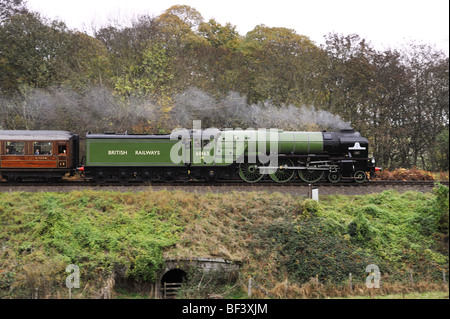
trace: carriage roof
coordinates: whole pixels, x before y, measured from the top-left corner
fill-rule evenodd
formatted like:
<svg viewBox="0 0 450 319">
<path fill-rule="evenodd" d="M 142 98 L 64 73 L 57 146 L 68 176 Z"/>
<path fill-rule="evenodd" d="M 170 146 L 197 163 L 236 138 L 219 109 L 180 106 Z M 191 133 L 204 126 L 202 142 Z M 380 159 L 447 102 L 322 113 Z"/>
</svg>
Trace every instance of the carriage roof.
<svg viewBox="0 0 450 319">
<path fill-rule="evenodd" d="M 0 130 L 0 140 L 8 140 L 25 141 L 48 140 L 69 140 L 75 135 L 72 133 L 67 131 L 49 130 Z"/>
</svg>

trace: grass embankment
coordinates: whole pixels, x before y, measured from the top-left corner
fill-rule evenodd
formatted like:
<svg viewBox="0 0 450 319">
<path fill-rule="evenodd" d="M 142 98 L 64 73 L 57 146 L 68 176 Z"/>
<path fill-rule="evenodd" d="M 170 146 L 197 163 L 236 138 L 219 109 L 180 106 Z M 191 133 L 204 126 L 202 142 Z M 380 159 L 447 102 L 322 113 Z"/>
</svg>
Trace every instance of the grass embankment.
<svg viewBox="0 0 450 319">
<path fill-rule="evenodd" d="M 226 297 L 246 297 L 245 283 L 249 275 L 273 297 L 306 298 L 349 296 L 349 272 L 353 278 L 351 296 L 369 294 L 373 295 L 400 294 L 449 289 L 442 282 L 442 270 L 448 275 L 448 187 L 440 186 L 432 193 L 407 192 L 402 194 L 392 191 L 365 196 L 323 196 L 319 204 L 305 198 L 277 193 L 269 194 L 262 192 L 214 194 L 197 194 L 178 191 L 127 193 L 92 191 L 78 191 L 67 193 L 0 193 L 0 297 L 27 298 L 36 294 L 40 297 L 66 297 L 65 279 L 69 275 L 64 271 L 70 263 L 80 267 L 81 287 L 73 292 L 73 296 L 79 298 L 93 298 L 111 274 L 135 283 L 151 282 L 164 263 L 165 258 L 217 257 L 243 262 L 236 281 L 222 285 L 193 276 L 191 289 L 187 286 L 181 293 L 186 297 L 204 297 L 208 294 L 221 294 Z M 366 267 L 375 263 L 381 271 L 381 289 L 369 290 L 365 287 Z M 127 295 L 126 287 L 116 287 L 116 292 Z M 255 297 L 265 296 L 260 290 L 254 289 Z"/>
</svg>

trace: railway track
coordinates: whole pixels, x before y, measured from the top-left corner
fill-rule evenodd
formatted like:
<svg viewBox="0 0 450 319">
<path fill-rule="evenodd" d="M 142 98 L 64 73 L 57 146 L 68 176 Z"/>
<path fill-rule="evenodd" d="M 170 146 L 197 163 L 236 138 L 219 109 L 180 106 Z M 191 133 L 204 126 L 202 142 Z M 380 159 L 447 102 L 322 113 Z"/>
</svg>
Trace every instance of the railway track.
<svg viewBox="0 0 450 319">
<path fill-rule="evenodd" d="M 304 187 L 310 185 L 314 187 L 360 187 L 383 186 L 412 186 L 416 185 L 425 186 L 434 186 L 437 182 L 449 187 L 449 181 L 417 181 L 395 180 L 375 180 L 359 184 L 354 182 L 342 182 L 338 183 L 320 182 L 310 184 L 300 181 L 285 183 L 275 183 L 269 180 L 252 184 L 234 180 L 226 181 L 213 181 L 209 182 L 199 181 L 191 181 L 181 182 L 177 181 L 171 182 L 164 181 L 142 182 L 134 182 L 122 183 L 118 181 L 116 182 L 99 183 L 83 180 L 66 180 L 62 180 L 57 182 L 33 181 L 12 182 L 4 181 L 0 181 L 0 187 L 5 186 L 62 186 L 73 186 L 82 187 L 91 186 L 100 187 L 123 186 L 131 187 L 136 186 L 183 186 L 187 187 L 194 186 L 225 186 L 248 187 L 273 186 L 278 187 L 293 187 L 291 186 Z"/>
<path fill-rule="evenodd" d="M 129 191 L 136 192 L 140 191 L 177 190 L 191 192 L 203 193 L 208 192 L 217 193 L 234 191 L 239 192 L 261 191 L 270 193 L 279 192 L 294 195 L 308 196 L 311 187 L 318 188 L 321 195 L 330 195 L 334 194 L 351 195 L 361 195 L 380 192 L 390 189 L 394 189 L 400 192 L 411 190 L 415 191 L 428 192 L 432 190 L 436 182 L 432 181 L 372 181 L 360 184 L 352 182 L 344 182 L 336 184 L 328 183 L 319 183 L 309 184 L 302 182 L 292 182 L 284 184 L 280 184 L 269 181 L 261 181 L 254 184 L 232 181 L 211 182 L 207 183 L 198 181 L 182 182 L 174 182 L 170 183 L 166 182 L 136 183 L 121 184 L 120 182 L 99 184 L 92 182 L 81 180 L 67 181 L 63 181 L 52 183 L 33 181 L 18 183 L 0 182 L 0 192 L 12 192 L 16 191 L 31 192 L 67 192 L 87 189 L 92 190 L 118 191 L 123 192 Z M 448 186 L 450 181 L 442 181 L 441 184 Z"/>
<path fill-rule="evenodd" d="M 90 181 L 80 180 L 75 180 L 71 181 L 65 180 L 57 182 L 31 181 L 15 182 L 0 181 L 0 186 L 79 186 L 77 187 L 86 186 L 104 187 L 119 186 L 127 186 L 131 187 L 136 186 L 210 186 L 225 186 L 248 187 L 271 186 L 281 187 L 302 186 L 307 186 L 311 185 L 315 187 L 370 187 L 375 185 L 378 186 L 411 186 L 415 185 L 432 186 L 439 181 L 413 181 L 377 180 L 359 184 L 354 182 L 344 182 L 338 183 L 320 182 L 309 184 L 302 182 L 279 183 L 275 183 L 271 181 L 262 181 L 252 184 L 239 181 L 215 181 L 211 182 L 197 181 L 191 181 L 181 182 L 177 181 L 171 182 L 160 181 L 148 182 L 134 182 L 124 183 L 118 182 L 98 183 Z M 438 182 L 449 187 L 449 181 L 440 181 Z"/>
</svg>

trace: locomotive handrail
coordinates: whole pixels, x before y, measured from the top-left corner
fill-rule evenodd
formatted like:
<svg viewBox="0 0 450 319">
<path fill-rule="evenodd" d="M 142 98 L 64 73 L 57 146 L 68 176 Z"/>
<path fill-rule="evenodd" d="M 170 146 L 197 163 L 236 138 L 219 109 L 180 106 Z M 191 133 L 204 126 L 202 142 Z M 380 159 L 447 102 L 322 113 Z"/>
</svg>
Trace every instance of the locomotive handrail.
<svg viewBox="0 0 450 319">
<path fill-rule="evenodd" d="M 332 167 L 320 167 L 302 166 L 259 166 L 261 167 L 257 167 L 261 170 L 283 169 L 292 170 L 320 170 L 327 171 L 331 170 Z"/>
</svg>

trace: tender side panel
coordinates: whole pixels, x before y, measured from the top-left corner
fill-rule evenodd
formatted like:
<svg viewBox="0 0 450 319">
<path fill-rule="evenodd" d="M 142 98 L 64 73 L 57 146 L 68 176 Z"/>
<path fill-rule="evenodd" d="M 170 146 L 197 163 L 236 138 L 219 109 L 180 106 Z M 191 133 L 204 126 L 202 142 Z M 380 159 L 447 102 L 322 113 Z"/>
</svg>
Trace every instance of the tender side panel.
<svg viewBox="0 0 450 319">
<path fill-rule="evenodd" d="M 179 140 L 157 139 L 87 139 L 86 150 L 86 166 L 174 166 L 184 166 L 184 163 L 173 164 L 171 160 L 170 153 L 172 148 Z"/>
</svg>

